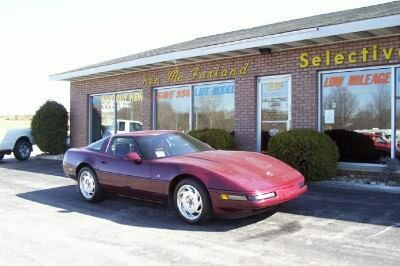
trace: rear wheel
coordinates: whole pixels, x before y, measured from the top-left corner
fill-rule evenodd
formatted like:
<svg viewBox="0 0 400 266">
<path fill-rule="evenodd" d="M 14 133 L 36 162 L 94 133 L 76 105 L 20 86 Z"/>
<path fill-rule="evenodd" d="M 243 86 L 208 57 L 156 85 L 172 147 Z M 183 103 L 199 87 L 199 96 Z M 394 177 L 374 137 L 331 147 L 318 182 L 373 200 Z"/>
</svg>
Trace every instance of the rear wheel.
<svg viewBox="0 0 400 266">
<path fill-rule="evenodd" d="M 208 221 L 212 218 L 212 208 L 210 200 L 207 191 L 204 187 L 200 182 L 193 178 L 187 178 L 180 181 L 175 188 L 174 193 L 174 201 L 176 209 L 181 218 L 187 222 L 191 224 L 197 224 L 204 223 Z"/>
<path fill-rule="evenodd" d="M 78 180 L 78 185 L 79 191 L 84 200 L 88 201 L 89 202 L 97 202 L 103 199 L 103 194 L 104 194 L 99 184 L 97 177 L 95 173 L 91 168 L 87 167 L 83 167 L 80 171 L 79 173 Z"/>
<path fill-rule="evenodd" d="M 13 148 L 14 157 L 18 160 L 23 161 L 29 159 L 31 154 L 32 148 L 32 146 L 30 142 L 26 140 L 19 140 L 15 145 L 14 150 Z"/>
</svg>

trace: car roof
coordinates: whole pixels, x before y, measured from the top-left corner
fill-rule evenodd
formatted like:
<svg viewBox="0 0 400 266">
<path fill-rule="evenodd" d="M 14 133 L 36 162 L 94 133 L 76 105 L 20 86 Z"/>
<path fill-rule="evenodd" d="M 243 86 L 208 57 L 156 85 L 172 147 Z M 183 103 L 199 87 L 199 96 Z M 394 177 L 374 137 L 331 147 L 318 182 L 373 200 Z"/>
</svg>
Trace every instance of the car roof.
<svg viewBox="0 0 400 266">
<path fill-rule="evenodd" d="M 113 135 L 113 137 L 118 136 L 155 136 L 170 133 L 177 133 L 181 131 L 171 130 L 145 130 L 143 131 L 137 131 L 124 133 L 120 133 Z"/>
</svg>

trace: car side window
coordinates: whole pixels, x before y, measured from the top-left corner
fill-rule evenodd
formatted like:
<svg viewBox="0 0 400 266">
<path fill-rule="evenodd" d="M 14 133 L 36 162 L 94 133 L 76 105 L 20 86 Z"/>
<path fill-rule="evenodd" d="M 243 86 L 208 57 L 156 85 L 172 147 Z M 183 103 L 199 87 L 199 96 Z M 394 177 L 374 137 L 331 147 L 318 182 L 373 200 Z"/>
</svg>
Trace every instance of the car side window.
<svg viewBox="0 0 400 266">
<path fill-rule="evenodd" d="M 104 138 L 102 139 L 97 141 L 87 146 L 87 149 L 92 150 L 90 151 L 100 152 L 102 149 L 105 142 L 108 138 Z"/>
<path fill-rule="evenodd" d="M 114 156 L 121 157 L 121 158 L 126 157 L 129 153 L 133 152 L 137 152 L 137 148 L 132 137 L 114 137 L 111 142 L 108 150 L 107 153 Z"/>
<path fill-rule="evenodd" d="M 118 121 L 118 131 L 125 131 L 125 122 L 120 121 L 119 123 Z"/>
<path fill-rule="evenodd" d="M 139 131 L 143 130 L 143 126 L 139 123 L 135 122 L 131 122 L 130 125 L 130 132 Z"/>
</svg>

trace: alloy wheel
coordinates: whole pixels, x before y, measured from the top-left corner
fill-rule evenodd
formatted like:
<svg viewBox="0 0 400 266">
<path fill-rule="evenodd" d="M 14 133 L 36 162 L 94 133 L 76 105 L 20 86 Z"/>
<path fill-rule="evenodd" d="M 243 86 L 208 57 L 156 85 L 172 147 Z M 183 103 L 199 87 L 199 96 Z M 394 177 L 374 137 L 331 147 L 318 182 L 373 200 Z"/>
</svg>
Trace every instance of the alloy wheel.
<svg viewBox="0 0 400 266">
<path fill-rule="evenodd" d="M 95 180 L 92 174 L 88 171 L 83 171 L 80 176 L 79 186 L 82 194 L 86 199 L 90 199 L 94 197 L 95 191 Z"/>
<path fill-rule="evenodd" d="M 24 159 L 29 157 L 30 155 L 30 147 L 29 149 L 28 145 L 24 144 L 21 144 L 18 148 L 19 154 L 20 154 L 23 159 L 24 157 Z"/>
<path fill-rule="evenodd" d="M 194 220 L 200 217 L 201 214 L 203 209 L 203 204 L 201 196 L 198 190 L 194 187 L 190 185 L 183 185 L 183 186 L 179 188 L 177 195 L 177 206 L 179 211 L 186 219 L 190 220 Z"/>
</svg>

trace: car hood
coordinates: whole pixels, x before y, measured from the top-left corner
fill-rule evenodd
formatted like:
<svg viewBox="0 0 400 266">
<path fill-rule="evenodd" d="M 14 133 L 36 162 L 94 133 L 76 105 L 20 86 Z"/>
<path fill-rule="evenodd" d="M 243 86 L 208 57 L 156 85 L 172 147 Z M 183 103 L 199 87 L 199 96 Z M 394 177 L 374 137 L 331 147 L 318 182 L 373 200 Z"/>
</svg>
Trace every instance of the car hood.
<svg viewBox="0 0 400 266">
<path fill-rule="evenodd" d="M 221 183 L 217 182 L 213 182 L 218 190 L 226 187 L 227 182 L 223 182 L 224 180 L 233 185 L 237 189 L 244 191 L 261 191 L 295 182 L 296 180 L 300 182 L 305 178 L 296 170 L 284 163 L 272 157 L 260 153 L 239 151 L 209 151 L 205 152 L 195 153 L 185 155 L 179 159 L 193 166 L 204 168 L 217 174 L 224 179 Z"/>
</svg>

